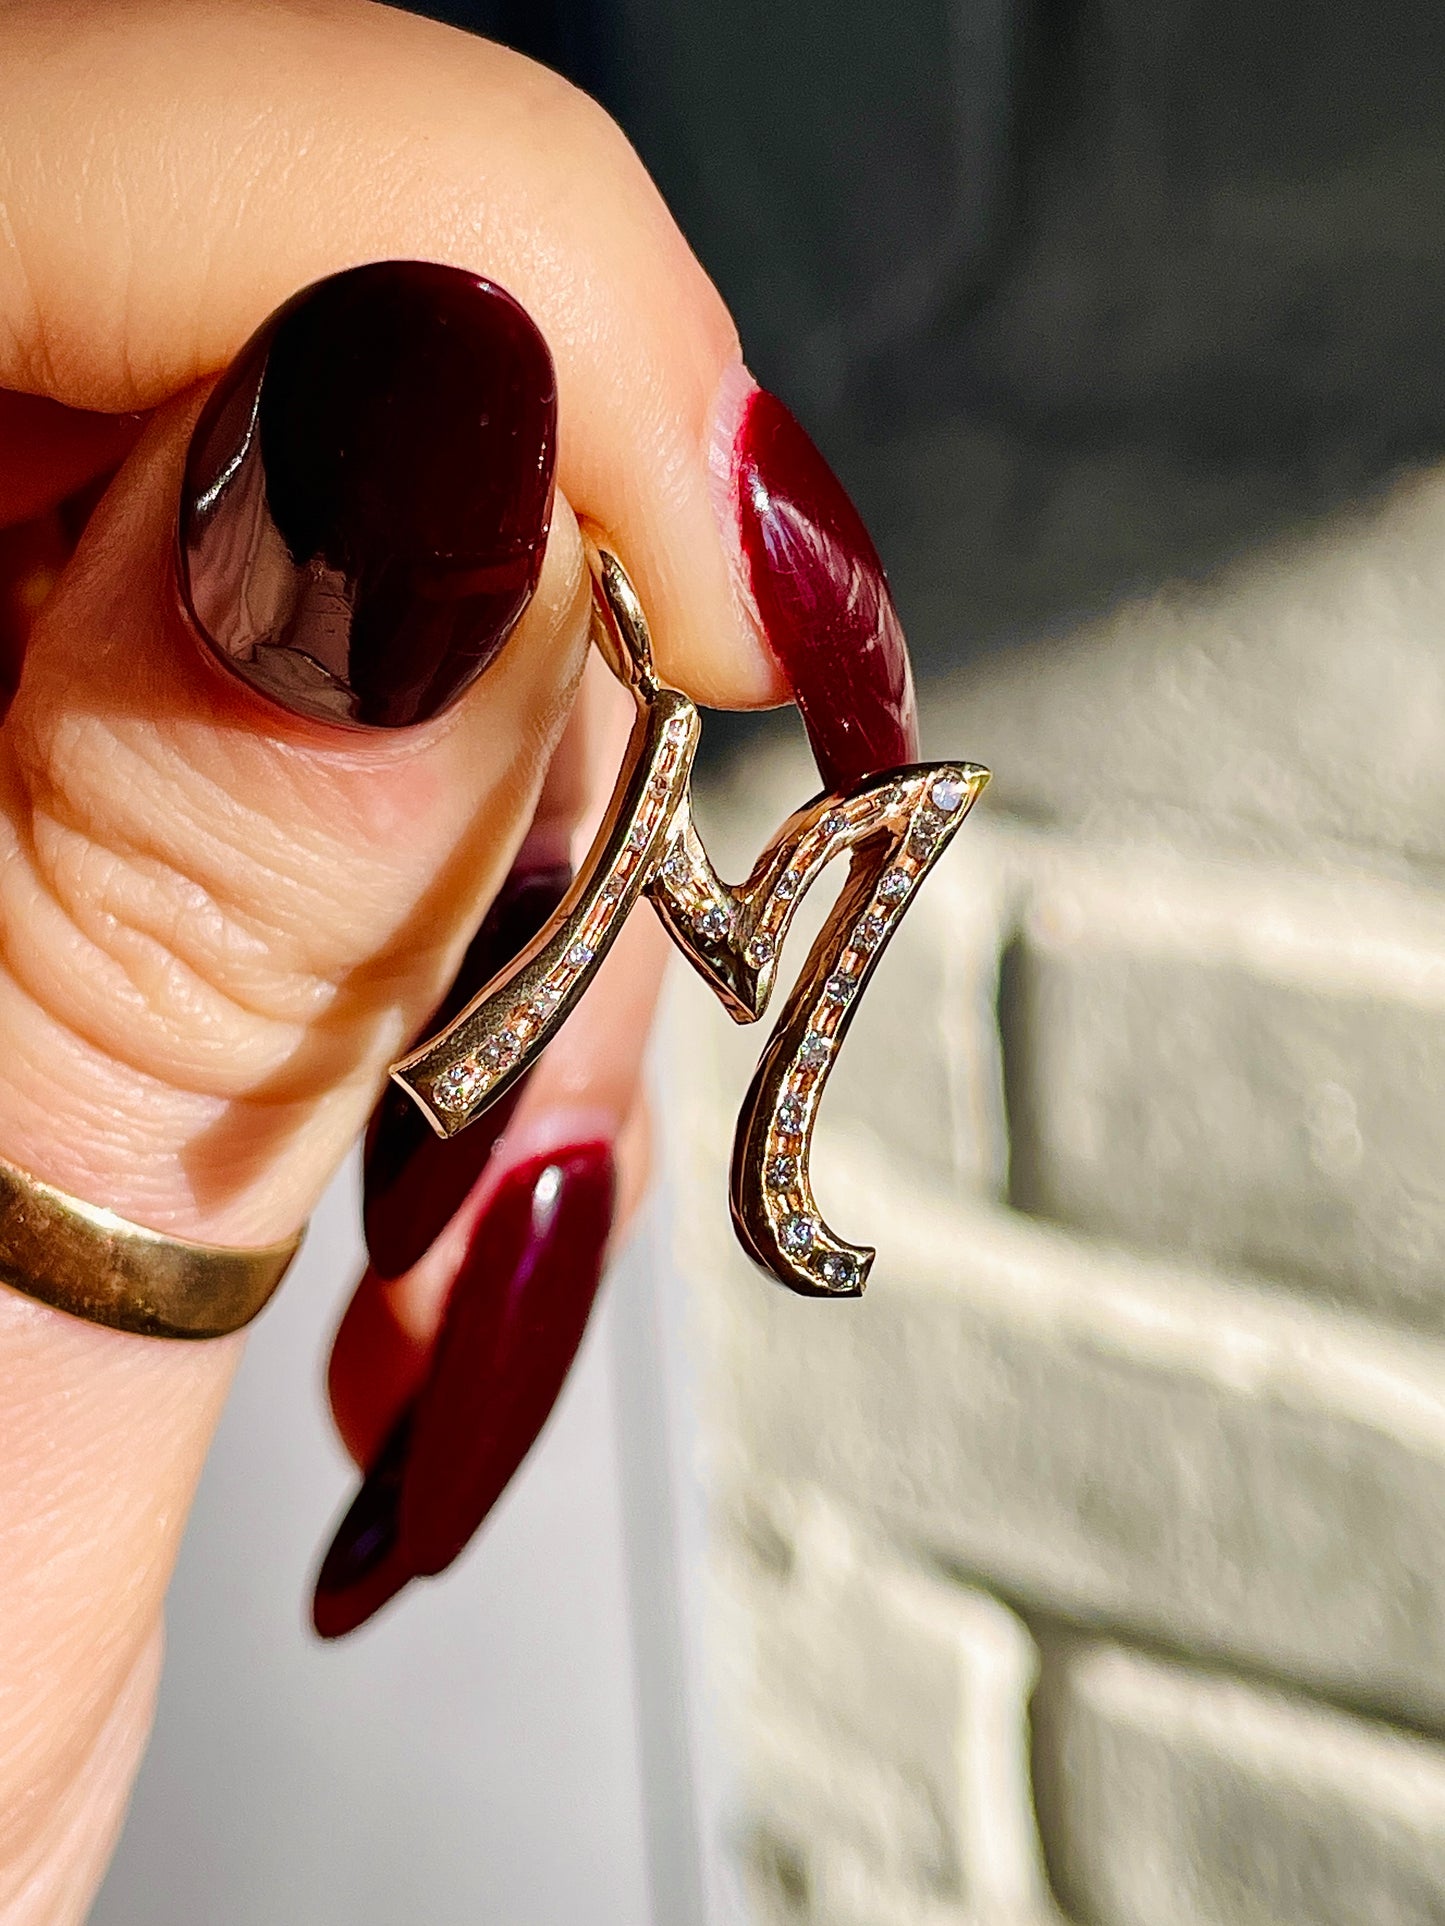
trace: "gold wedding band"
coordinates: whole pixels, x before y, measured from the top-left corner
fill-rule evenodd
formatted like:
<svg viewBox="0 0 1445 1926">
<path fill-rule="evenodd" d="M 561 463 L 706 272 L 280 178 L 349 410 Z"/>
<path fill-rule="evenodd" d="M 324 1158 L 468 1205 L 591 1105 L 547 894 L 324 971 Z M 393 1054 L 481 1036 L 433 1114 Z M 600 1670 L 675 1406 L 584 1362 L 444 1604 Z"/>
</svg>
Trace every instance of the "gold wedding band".
<svg viewBox="0 0 1445 1926">
<path fill-rule="evenodd" d="M 106 1209 L 89 1204 L 0 1160 L 0 1282 L 56 1309 L 121 1331 L 150 1336 L 197 1339 L 226 1335 L 248 1324 L 269 1301 L 298 1251 L 304 1232 L 272 1246 L 244 1249 L 191 1242 L 136 1225 Z"/>
</svg>

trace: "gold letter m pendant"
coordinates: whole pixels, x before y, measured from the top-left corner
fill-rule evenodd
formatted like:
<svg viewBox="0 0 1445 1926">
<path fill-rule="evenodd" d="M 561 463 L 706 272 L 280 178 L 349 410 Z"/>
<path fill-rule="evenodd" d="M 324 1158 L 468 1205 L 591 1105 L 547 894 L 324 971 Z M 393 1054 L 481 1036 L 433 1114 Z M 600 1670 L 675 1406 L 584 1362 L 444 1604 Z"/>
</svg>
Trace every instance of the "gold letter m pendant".
<svg viewBox="0 0 1445 1926">
<path fill-rule="evenodd" d="M 647 894 L 679 947 L 738 1022 L 755 1022 L 767 1007 L 792 917 L 809 887 L 833 857 L 849 855 L 849 874 L 762 1055 L 739 1118 L 731 1172 L 731 1213 L 744 1248 L 776 1279 L 807 1295 L 855 1296 L 862 1292 L 875 1252 L 838 1238 L 817 1210 L 810 1178 L 810 1146 L 822 1093 L 855 1009 L 894 928 L 989 779 L 987 770 L 969 763 L 939 762 L 894 769 L 808 803 L 783 823 L 741 886 L 720 881 L 692 823 L 690 779 L 701 727 L 695 704 L 655 680 L 646 622 L 630 581 L 612 553 L 590 541 L 594 639 L 634 696 L 638 710 L 617 787 L 587 860 L 553 919 L 447 1028 L 394 1066 L 391 1073 L 444 1137 L 464 1129 L 523 1074 L 575 1005 L 641 894 Z"/>
</svg>

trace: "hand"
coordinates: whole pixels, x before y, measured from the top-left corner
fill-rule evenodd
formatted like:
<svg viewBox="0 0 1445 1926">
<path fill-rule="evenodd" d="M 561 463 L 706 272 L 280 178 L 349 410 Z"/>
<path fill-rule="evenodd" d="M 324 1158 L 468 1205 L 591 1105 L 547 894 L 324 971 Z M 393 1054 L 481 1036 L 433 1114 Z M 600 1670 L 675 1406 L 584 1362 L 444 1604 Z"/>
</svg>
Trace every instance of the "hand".
<svg viewBox="0 0 1445 1926">
<path fill-rule="evenodd" d="M 267 1243 L 301 1224 L 374 1104 L 386 1067 L 448 990 L 486 906 L 513 871 L 493 944 L 516 939 L 520 901 L 564 860 L 572 833 L 610 781 L 606 691 L 592 691 L 578 516 L 598 523 L 625 558 L 652 618 L 663 676 L 710 705 L 798 700 L 829 782 L 908 755 L 913 727 L 903 645 L 872 546 L 805 436 L 744 374 L 730 320 L 624 141 L 596 107 L 556 78 L 501 50 L 379 6 L 180 0 L 108 6 L 19 2 L 0 12 L 0 521 L 8 567 L 11 701 L 0 748 L 0 1156 L 162 1231 L 229 1244 Z M 239 1340 L 184 1344 L 117 1335 L 0 1290 L 0 1916 L 19 1925 L 82 1918 L 118 1825 L 151 1712 L 162 1596 L 198 1469 L 238 1355 Z M 377 1256 L 337 1344 L 331 1386 L 345 1437 L 373 1476 L 371 1505 L 405 1472 L 405 1414 L 422 1398 L 453 1401 L 445 1349 L 479 1341 L 469 1309 L 502 1254 L 535 1234 L 538 1171 L 559 1171 L 562 1201 L 546 1258 L 584 1320 L 617 1190 L 625 1205 L 642 1180 L 636 1068 L 661 960 L 657 934 L 641 919 L 534 1078 L 505 1136 L 439 1176 L 396 1137 L 373 1137 L 369 1229 Z M 566 1357 L 548 1357 L 513 1412 L 505 1447 L 443 1506 L 463 1540 L 541 1420 Z M 282 302 L 354 263 L 448 263 L 505 288 L 524 313 L 470 279 L 399 270 L 324 283 L 248 359 L 244 345 Z M 379 1600 L 354 1595 L 356 1533 L 339 1554 L 335 1631 Z M 548 499 L 547 350 L 557 375 L 556 502 Z M 281 609 L 296 649 L 240 660 Z M 462 594 L 439 564 L 470 539 L 476 581 Z M 523 1350 L 492 1347 L 498 1386 L 532 1370 Z M 488 381 L 515 407 L 506 436 L 477 398 Z M 105 484 L 73 555 L 70 503 Z M 223 506 L 248 461 L 253 521 Z M 324 469 L 340 438 L 360 451 L 346 477 Z M 254 447 L 243 430 L 260 383 L 263 419 Z M 187 567 L 172 579 L 178 515 Z"/>
</svg>

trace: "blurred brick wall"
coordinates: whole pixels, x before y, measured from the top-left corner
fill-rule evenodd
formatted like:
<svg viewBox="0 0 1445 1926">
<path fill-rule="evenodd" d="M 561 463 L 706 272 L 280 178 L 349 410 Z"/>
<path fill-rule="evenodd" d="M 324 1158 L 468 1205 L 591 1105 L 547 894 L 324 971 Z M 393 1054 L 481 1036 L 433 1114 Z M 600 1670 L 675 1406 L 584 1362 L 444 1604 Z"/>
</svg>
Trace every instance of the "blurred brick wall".
<svg viewBox="0 0 1445 1926">
<path fill-rule="evenodd" d="M 700 988 L 677 984 L 670 1154 L 678 1187 L 679 1264 L 695 1299 L 717 1543 L 714 1664 L 736 1777 L 726 1827 L 766 1926 L 1037 1926 L 1060 1911 L 1083 1926 L 1418 1926 L 1445 1918 L 1445 643 L 1445 482 L 1428 477 L 1224 576 L 1126 606 L 1099 624 L 965 668 L 928 702 L 929 744 L 990 763 L 997 781 L 906 920 L 842 1056 L 816 1164 L 819 1199 L 839 1228 L 881 1250 L 867 1298 L 853 1305 L 799 1301 L 761 1281 L 731 1244 L 724 1177 L 735 1112 L 762 1035 L 734 1030 Z M 754 749 L 710 805 L 711 838 L 739 873 L 775 822 L 815 786 L 804 758 L 774 744 Z"/>
</svg>

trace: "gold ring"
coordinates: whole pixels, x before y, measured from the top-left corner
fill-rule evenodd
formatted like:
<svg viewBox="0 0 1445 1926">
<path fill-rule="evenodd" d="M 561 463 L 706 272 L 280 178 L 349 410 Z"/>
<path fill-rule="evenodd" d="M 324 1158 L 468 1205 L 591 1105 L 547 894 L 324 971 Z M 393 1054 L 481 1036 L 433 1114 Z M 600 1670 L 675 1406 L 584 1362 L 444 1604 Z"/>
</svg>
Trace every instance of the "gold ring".
<svg viewBox="0 0 1445 1926">
<path fill-rule="evenodd" d="M 260 1248 L 234 1248 L 187 1241 L 136 1225 L 106 1209 L 89 1204 L 0 1160 L 0 1282 L 56 1309 L 121 1331 L 150 1336 L 196 1339 L 225 1335 L 248 1324 L 269 1301 L 299 1250 L 304 1231 L 283 1242 Z"/>
</svg>

